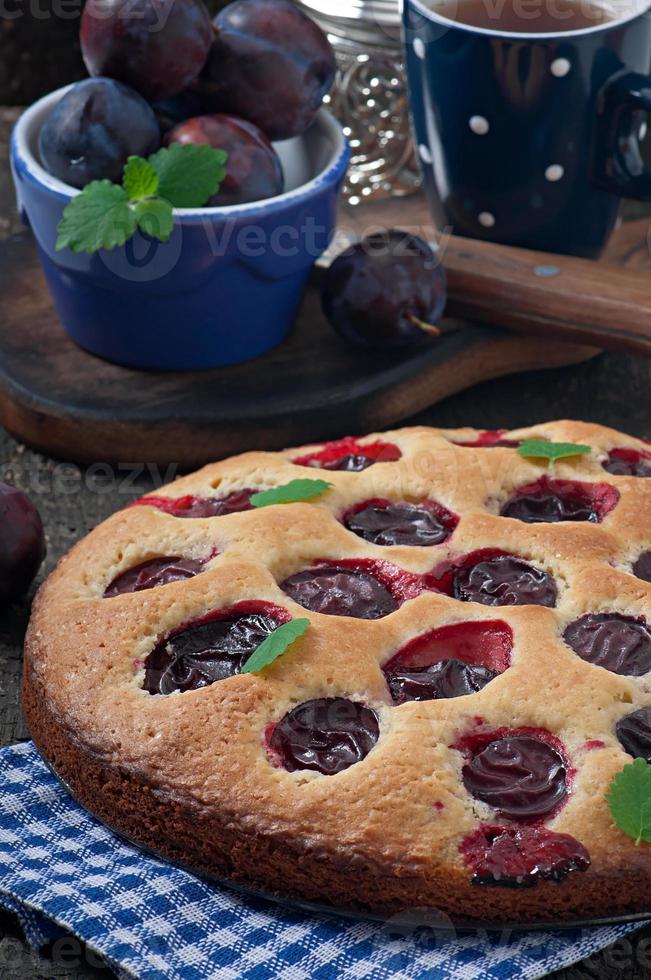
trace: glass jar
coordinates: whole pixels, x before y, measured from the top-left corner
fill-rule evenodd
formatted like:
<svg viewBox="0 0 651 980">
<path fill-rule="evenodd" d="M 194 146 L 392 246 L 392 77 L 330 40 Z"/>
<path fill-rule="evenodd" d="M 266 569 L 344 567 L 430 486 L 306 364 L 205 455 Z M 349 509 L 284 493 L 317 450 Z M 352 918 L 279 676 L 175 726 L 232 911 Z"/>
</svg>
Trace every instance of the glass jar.
<svg viewBox="0 0 651 980">
<path fill-rule="evenodd" d="M 326 32 L 335 51 L 338 69 L 333 88 L 326 101 L 343 126 L 351 145 L 352 157 L 343 192 L 349 204 L 356 205 L 364 201 L 411 194 L 420 187 L 420 178 L 411 136 L 407 87 L 403 63 L 400 14 L 397 0 L 353 0 L 345 3 L 340 0 L 297 0 L 297 4 Z"/>
</svg>

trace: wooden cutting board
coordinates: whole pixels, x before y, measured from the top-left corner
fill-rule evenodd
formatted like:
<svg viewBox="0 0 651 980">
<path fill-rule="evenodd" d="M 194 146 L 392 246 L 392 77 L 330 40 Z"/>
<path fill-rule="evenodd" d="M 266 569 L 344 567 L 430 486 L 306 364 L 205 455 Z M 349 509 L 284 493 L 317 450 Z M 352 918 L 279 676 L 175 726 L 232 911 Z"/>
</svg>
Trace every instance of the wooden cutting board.
<svg viewBox="0 0 651 980">
<path fill-rule="evenodd" d="M 189 467 L 251 448 L 275 448 L 389 427 L 453 393 L 486 379 L 526 370 L 561 366 L 582 361 L 597 353 L 593 347 L 550 341 L 547 336 L 522 336 L 460 319 L 445 321 L 446 333 L 430 347 L 415 353 L 372 355 L 352 349 L 333 333 L 321 314 L 317 288 L 311 285 L 291 338 L 266 356 L 241 365 L 198 372 L 162 373 L 137 371 L 109 364 L 79 349 L 64 333 L 51 304 L 30 234 L 25 231 L 0 243 L 0 422 L 21 441 L 52 456 L 75 461 L 138 462 Z M 647 239 L 648 221 L 625 223 L 615 237 L 603 264 L 632 266 L 651 269 Z M 380 204 L 343 214 L 344 226 L 353 231 L 361 223 L 387 226 L 396 220 Z M 427 237 L 426 208 L 418 196 L 400 204 L 401 223 Z"/>
</svg>

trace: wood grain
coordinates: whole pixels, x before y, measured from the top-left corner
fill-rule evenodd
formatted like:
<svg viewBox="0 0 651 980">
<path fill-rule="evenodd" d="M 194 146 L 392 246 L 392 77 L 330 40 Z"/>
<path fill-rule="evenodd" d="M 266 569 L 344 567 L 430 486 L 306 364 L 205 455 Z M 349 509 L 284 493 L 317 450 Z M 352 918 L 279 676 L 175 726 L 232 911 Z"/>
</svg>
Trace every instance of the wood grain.
<svg viewBox="0 0 651 980">
<path fill-rule="evenodd" d="M 642 270 L 609 266 L 606 272 L 605 263 L 518 249 L 452 237 L 446 244 L 443 259 L 448 276 L 450 294 L 449 309 L 451 313 L 530 334 L 568 341 L 598 345 L 606 349 L 621 350 L 651 356 L 651 292 L 648 285 L 648 275 Z M 639 229 L 641 242 L 646 243 L 649 227 L 645 221 Z"/>
</svg>

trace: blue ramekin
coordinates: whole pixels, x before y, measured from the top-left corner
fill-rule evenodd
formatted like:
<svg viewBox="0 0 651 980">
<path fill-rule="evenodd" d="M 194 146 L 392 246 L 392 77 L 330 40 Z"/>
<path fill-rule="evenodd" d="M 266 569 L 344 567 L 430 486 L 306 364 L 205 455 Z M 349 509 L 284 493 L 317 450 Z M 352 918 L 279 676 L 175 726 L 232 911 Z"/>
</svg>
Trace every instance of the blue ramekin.
<svg viewBox="0 0 651 980">
<path fill-rule="evenodd" d="M 66 205 L 78 192 L 45 172 L 38 159 L 38 134 L 44 121 L 67 89 L 62 88 L 35 102 L 18 120 L 11 139 L 11 161 L 19 208 L 34 233 L 42 266 L 57 312 L 67 332 L 80 346 L 110 361 L 132 367 L 162 370 L 191 370 L 238 363 L 258 356 L 282 342 L 291 328 L 314 263 L 326 249 L 335 230 L 338 195 L 347 167 L 350 149 L 336 119 L 322 108 L 306 135 L 276 144 L 285 172 L 287 192 L 265 201 L 226 207 L 175 210 L 175 227 L 169 242 L 163 244 L 138 233 L 124 247 L 91 255 L 55 250 L 56 228 Z"/>
</svg>

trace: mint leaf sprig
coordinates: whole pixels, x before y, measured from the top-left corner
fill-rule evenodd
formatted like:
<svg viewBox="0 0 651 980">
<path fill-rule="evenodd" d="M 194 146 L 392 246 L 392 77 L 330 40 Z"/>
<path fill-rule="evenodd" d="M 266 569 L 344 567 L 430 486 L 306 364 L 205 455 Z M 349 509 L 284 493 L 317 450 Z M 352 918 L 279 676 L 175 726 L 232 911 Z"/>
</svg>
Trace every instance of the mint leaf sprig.
<svg viewBox="0 0 651 980">
<path fill-rule="evenodd" d="M 107 180 L 92 181 L 67 204 L 57 229 L 56 251 L 68 248 L 75 253 L 85 252 L 91 254 L 102 249 L 110 250 L 123 245 L 134 235 L 137 229 L 163 242 L 168 241 L 174 225 L 173 208 L 201 207 L 217 192 L 226 172 L 227 153 L 207 145 L 173 144 L 159 150 L 147 159 L 136 156 L 129 157 L 124 167 L 122 186 Z"/>
<path fill-rule="evenodd" d="M 614 778 L 609 787 L 606 797 L 612 817 L 617 827 L 635 840 L 637 847 L 643 842 L 651 843 L 651 766 L 643 758 L 637 758 L 634 762 L 624 767 Z"/>
<path fill-rule="evenodd" d="M 523 440 L 516 450 L 523 458 L 540 459 L 546 459 L 549 467 L 558 460 L 592 453 L 591 447 L 586 445 L 567 443 L 558 443 L 545 440 L 532 438 Z"/>
<path fill-rule="evenodd" d="M 241 673 L 257 673 L 272 663 L 279 657 L 284 654 L 297 639 L 304 634 L 310 625 L 310 621 L 305 618 L 298 618 L 280 626 L 265 638 L 241 668 Z"/>
<path fill-rule="evenodd" d="M 271 489 L 259 492 L 251 496 L 250 501 L 253 507 L 258 508 L 273 505 L 308 501 L 320 496 L 332 487 L 332 483 L 319 479 L 310 479 L 298 478 L 288 483 Z"/>
</svg>

